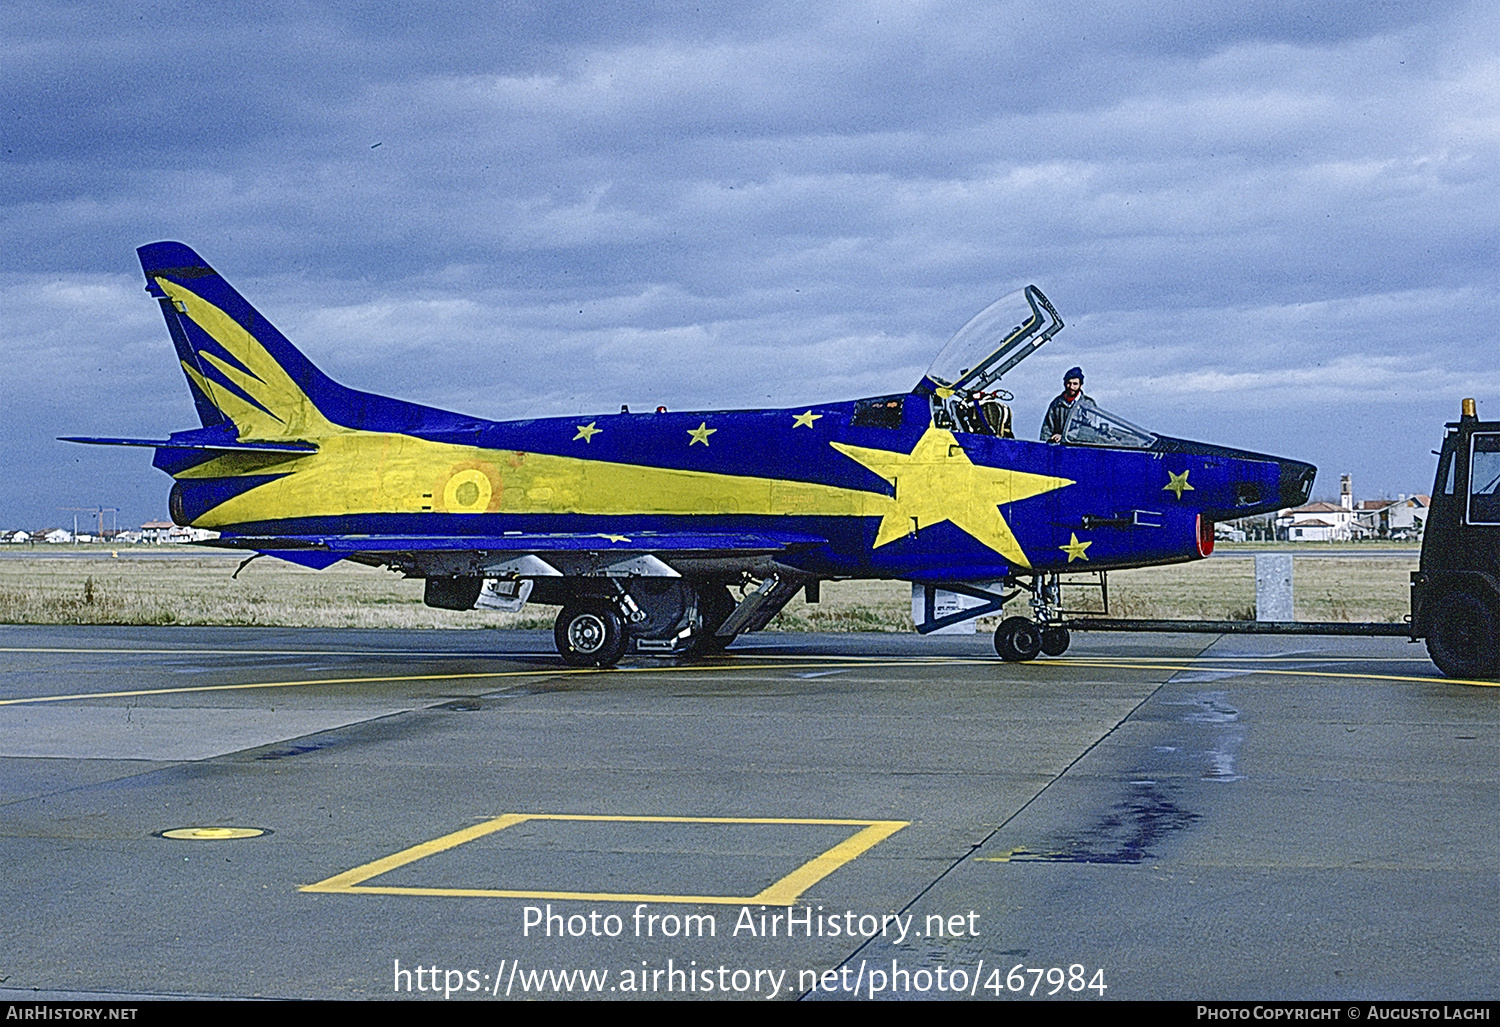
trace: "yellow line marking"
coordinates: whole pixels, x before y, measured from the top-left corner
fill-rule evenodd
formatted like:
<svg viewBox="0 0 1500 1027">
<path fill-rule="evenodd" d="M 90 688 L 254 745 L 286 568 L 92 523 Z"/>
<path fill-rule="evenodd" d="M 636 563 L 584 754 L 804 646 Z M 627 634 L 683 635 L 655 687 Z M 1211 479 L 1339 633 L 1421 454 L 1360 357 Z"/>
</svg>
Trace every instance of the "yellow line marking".
<svg viewBox="0 0 1500 1027">
<path fill-rule="evenodd" d="M 133 699 L 144 696 L 172 696 L 209 691 L 248 691 L 257 688 L 314 688 L 334 685 L 393 684 L 397 682 L 438 681 L 469 681 L 505 678 L 554 678 L 566 675 L 600 675 L 610 673 L 705 673 L 762 670 L 808 670 L 843 664 L 865 667 L 934 667 L 1002 666 L 993 658 L 919 657 L 893 658 L 867 657 L 780 657 L 787 663 L 719 663 L 672 667 L 615 667 L 605 670 L 589 667 L 537 667 L 527 670 L 497 670 L 429 675 L 389 675 L 370 678 L 324 678 L 301 681 L 262 681 L 231 685 L 185 685 L 175 688 L 133 688 L 129 690 L 0 699 L 0 706 L 18 706 L 34 703 L 75 702 L 86 699 Z M 1277 670 L 1264 667 L 1223 666 L 1227 663 L 1254 663 L 1258 661 L 1289 660 L 1293 657 L 1259 657 L 1202 663 L 1198 660 L 1185 660 L 1180 663 L 1153 663 L 1146 657 L 1099 660 L 1083 656 L 1062 660 L 1033 660 L 1032 667 L 1075 667 L 1088 670 L 1168 670 L 1173 673 L 1202 672 L 1292 676 L 1299 678 L 1340 678 L 1361 681 L 1404 681 L 1497 688 L 1500 682 L 1433 676 L 1340 672 L 1325 670 Z M 1328 660 L 1332 663 L 1349 663 L 1349 660 Z M 452 654 L 455 659 L 469 658 L 462 654 Z M 753 657 L 757 660 L 771 660 L 775 657 Z"/>
<path fill-rule="evenodd" d="M 0 706 L 95 699 L 122 698 L 207 692 L 357 684 L 559 676 L 643 673 L 706 673 L 715 672 L 822 668 L 829 665 L 825 660 L 799 664 L 742 664 L 736 663 L 667 667 L 570 668 L 563 667 L 508 671 L 379 676 L 173 687 L 0 699 Z M 873 667 L 908 666 L 995 665 L 996 660 L 983 658 L 970 660 L 917 661 L 908 659 L 865 662 L 861 665 Z"/>
<path fill-rule="evenodd" d="M 365 881 L 426 857 L 438 853 L 522 822 L 530 818 L 523 814 L 507 814 L 420 844 L 355 868 L 299 890 L 309 892 L 329 892 L 348 891 Z"/>
<path fill-rule="evenodd" d="M 1251 675 L 1286 676 L 1387 681 L 1477 686 L 1482 687 L 1500 687 L 1500 682 L 1452 678 L 1439 675 L 1425 676 L 1281 669 L 1203 664 L 1196 663 L 1166 664 L 1122 663 L 1079 659 L 1071 661 L 1035 661 L 1051 666 L 1075 666 L 1096 669 L 1132 669 L 1170 671 L 1177 673 L 1190 671 L 1231 673 L 1236 672 Z"/>
<path fill-rule="evenodd" d="M 833 847 L 767 888 L 749 901 L 769 905 L 790 905 L 804 892 L 842 866 L 909 824 L 905 821 L 878 821 L 869 824 L 865 829 Z"/>
<path fill-rule="evenodd" d="M 973 861 L 980 862 L 1011 862 L 1013 857 L 1023 854 L 1029 854 L 1030 850 L 1022 848 L 1012 848 L 1003 853 L 1002 855 L 993 857 L 975 857 Z"/>
<path fill-rule="evenodd" d="M 480 897 L 737 905 L 755 904 L 790 905 L 810 887 L 911 823 L 906 821 L 831 819 L 707 817 L 557 814 L 511 814 L 506 814 L 417 845 L 298 889 L 302 892 L 460 897 Z M 707 896 L 662 894 L 412 887 L 366 885 L 362 883 L 424 858 L 530 820 L 648 823 L 785 825 L 804 826 L 858 826 L 862 829 L 752 896 Z"/>
</svg>

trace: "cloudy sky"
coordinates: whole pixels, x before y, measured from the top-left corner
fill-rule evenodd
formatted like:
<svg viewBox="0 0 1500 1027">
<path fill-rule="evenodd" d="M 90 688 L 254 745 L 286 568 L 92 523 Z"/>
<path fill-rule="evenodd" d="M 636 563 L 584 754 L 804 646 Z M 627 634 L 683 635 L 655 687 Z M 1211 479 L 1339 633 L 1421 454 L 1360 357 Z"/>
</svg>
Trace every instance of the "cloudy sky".
<svg viewBox="0 0 1500 1027">
<path fill-rule="evenodd" d="M 1352 472 L 1359 498 L 1430 490 L 1434 447 L 1464 395 L 1500 418 L 1500 26 L 1491 3 L 1150 0 L 1129 4 L 1012 0 L 976 3 L 348 3 L 8 2 L 0 7 L 0 208 L 6 260 L 0 272 L 0 529 L 72 523 L 67 507 L 119 506 L 121 526 L 164 515 L 168 481 L 141 452 L 55 443 L 68 433 L 157 437 L 197 423 L 156 306 L 145 294 L 134 247 L 167 238 L 191 244 L 330 375 L 348 385 L 494 418 L 613 411 L 622 403 L 678 409 L 794 405 L 909 389 L 948 336 L 995 297 L 1031 282 L 1047 292 L 1069 327 L 1007 378 L 1019 424 L 1029 435 L 1068 365 L 1081 364 L 1099 404 L 1159 431 L 1315 461 L 1322 495 Z"/>
</svg>

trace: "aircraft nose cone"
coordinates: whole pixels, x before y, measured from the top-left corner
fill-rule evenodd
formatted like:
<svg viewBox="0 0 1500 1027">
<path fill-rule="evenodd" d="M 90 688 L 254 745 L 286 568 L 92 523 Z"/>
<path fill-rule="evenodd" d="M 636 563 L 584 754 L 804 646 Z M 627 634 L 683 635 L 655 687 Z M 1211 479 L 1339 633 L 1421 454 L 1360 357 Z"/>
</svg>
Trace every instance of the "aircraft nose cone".
<svg viewBox="0 0 1500 1027">
<path fill-rule="evenodd" d="M 1316 466 L 1307 463 L 1288 460 L 1280 460 L 1279 491 L 1282 508 L 1297 507 L 1303 505 L 1308 501 L 1316 474 Z"/>
</svg>

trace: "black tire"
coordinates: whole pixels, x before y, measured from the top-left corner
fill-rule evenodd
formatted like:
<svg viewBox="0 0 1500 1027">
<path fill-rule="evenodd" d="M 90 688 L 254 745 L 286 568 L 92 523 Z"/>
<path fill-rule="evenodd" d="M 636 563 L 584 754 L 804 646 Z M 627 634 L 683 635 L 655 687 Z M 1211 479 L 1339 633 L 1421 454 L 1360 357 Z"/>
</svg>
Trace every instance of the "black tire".
<svg viewBox="0 0 1500 1027">
<path fill-rule="evenodd" d="M 1004 661 L 1011 662 L 1025 662 L 1036 658 L 1042 648 L 1042 631 L 1036 623 L 1027 618 L 1018 616 L 1004 619 L 995 631 L 994 644 L 997 652 Z"/>
<path fill-rule="evenodd" d="M 716 634 L 718 629 L 735 609 L 736 603 L 728 588 L 720 584 L 702 585 L 697 592 L 702 624 L 699 632 L 691 641 L 689 652 L 695 655 L 710 655 L 722 652 L 737 636 L 720 636 Z"/>
<path fill-rule="evenodd" d="M 558 652 L 567 663 L 574 666 L 610 667 L 617 663 L 625 651 L 628 642 L 621 617 L 605 602 L 571 604 L 563 609 L 555 622 L 554 636 Z"/>
<path fill-rule="evenodd" d="M 1492 679 L 1500 669 L 1500 637 L 1496 637 L 1500 622 L 1492 604 L 1481 596 L 1462 587 L 1440 595 L 1431 611 L 1426 645 L 1432 660 L 1447 677 L 1481 679 Z"/>
<path fill-rule="evenodd" d="M 1041 638 L 1041 652 L 1050 657 L 1057 657 L 1063 655 L 1070 646 L 1071 639 L 1070 632 L 1066 628 L 1059 626 L 1050 626 L 1042 629 Z"/>
</svg>

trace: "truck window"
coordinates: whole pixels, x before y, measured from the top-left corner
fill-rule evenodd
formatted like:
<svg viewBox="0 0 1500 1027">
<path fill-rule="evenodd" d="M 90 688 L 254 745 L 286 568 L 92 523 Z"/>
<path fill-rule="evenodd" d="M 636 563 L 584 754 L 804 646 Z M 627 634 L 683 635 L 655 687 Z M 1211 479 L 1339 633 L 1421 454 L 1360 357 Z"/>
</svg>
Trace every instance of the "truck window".
<svg viewBox="0 0 1500 1027">
<path fill-rule="evenodd" d="M 1469 523 L 1500 523 L 1500 433 L 1476 433 L 1472 438 L 1470 476 Z"/>
</svg>

